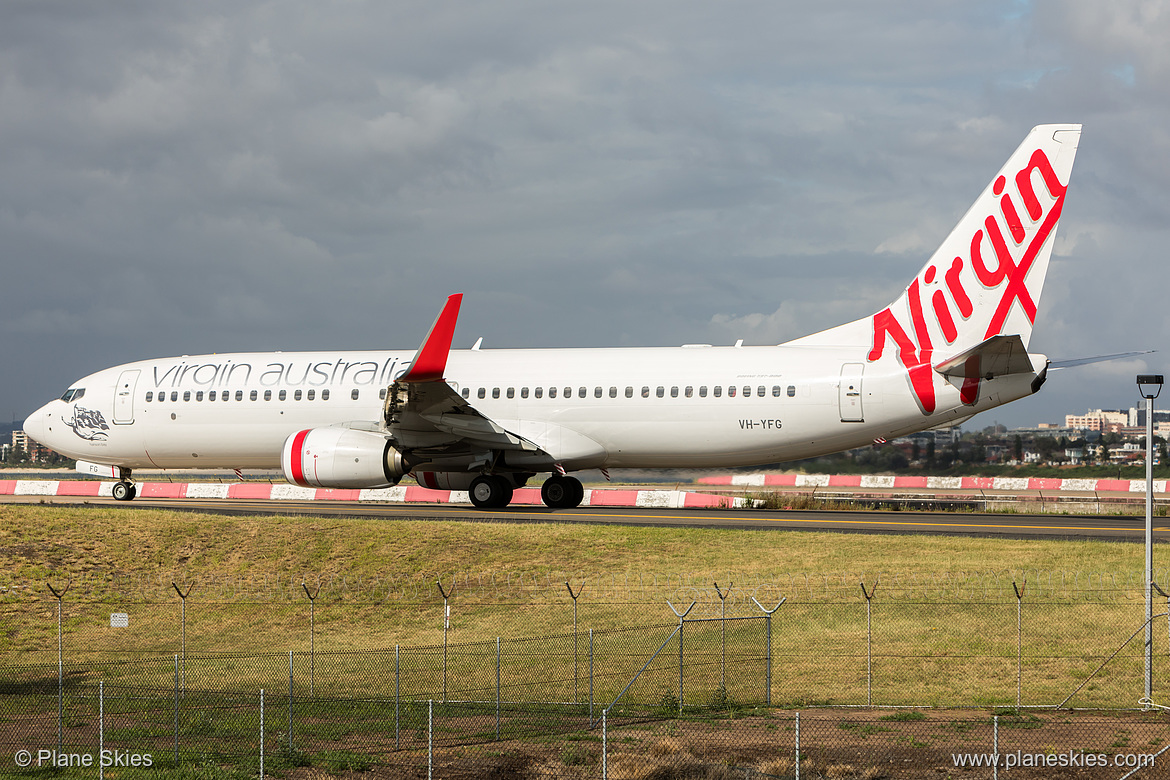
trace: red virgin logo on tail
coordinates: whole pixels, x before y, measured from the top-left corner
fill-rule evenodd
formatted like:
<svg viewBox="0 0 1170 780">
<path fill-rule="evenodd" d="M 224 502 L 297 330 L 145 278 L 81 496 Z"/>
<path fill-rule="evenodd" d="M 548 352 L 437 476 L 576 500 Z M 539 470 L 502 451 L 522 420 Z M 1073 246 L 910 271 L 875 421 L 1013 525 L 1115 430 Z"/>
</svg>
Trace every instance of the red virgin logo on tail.
<svg viewBox="0 0 1170 780">
<path fill-rule="evenodd" d="M 1013 178 L 1031 228 L 1038 226 L 1031 240 L 1023 245 L 1028 233 L 1011 194 L 1005 192 L 1007 179 L 1001 175 L 993 184 L 993 193 L 998 200 L 999 212 L 988 215 L 971 239 L 968 257 L 956 256 L 939 280 L 939 269 L 933 264 L 911 283 L 905 294 L 911 327 L 907 329 L 889 307 L 873 316 L 873 345 L 868 355 L 871 362 L 882 358 L 888 335 L 896 345 L 898 361 L 906 368 L 911 387 L 925 415 L 935 410 L 934 373 L 931 362 L 934 349 L 922 298 L 924 288 L 935 288 L 930 295 L 930 307 L 934 325 L 947 345 L 954 344 L 959 334 L 955 312 L 964 324 L 977 313 L 963 281 L 963 272 L 969 266 L 979 284 L 986 290 L 998 290 L 1001 296 L 992 312 L 990 305 L 981 305 L 979 313 L 984 316 L 991 311 L 982 341 L 1000 333 L 1014 303 L 1018 303 L 1029 323 L 1035 323 L 1036 304 L 1025 281 L 1032 265 L 1060 218 L 1067 187 L 1061 183 L 1044 151 L 1037 148 L 1028 162 Z M 979 379 L 966 379 L 961 392 L 962 402 L 973 405 L 977 399 Z M 1046 210 L 1034 188 L 1033 173 L 1038 173 L 1052 199 Z M 995 255 L 995 268 L 988 268 L 985 258 Z M 1006 237 L 1000 221 L 1007 227 Z"/>
</svg>

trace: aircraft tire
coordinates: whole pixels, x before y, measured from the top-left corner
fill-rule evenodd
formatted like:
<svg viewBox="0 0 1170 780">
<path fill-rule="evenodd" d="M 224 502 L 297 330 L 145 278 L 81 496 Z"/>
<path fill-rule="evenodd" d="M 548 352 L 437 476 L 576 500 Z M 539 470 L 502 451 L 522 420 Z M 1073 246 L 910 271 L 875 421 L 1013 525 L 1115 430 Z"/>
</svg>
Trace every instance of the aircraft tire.
<svg viewBox="0 0 1170 780">
<path fill-rule="evenodd" d="M 119 481 L 113 486 L 112 493 L 114 499 L 120 501 L 126 501 L 133 500 L 137 494 L 136 486 L 131 483 Z"/>
<path fill-rule="evenodd" d="M 554 475 L 544 482 L 541 489 L 541 497 L 546 506 L 556 509 L 566 509 L 578 507 L 583 499 L 584 489 L 580 481 L 572 477 Z"/>
<path fill-rule="evenodd" d="M 473 480 L 468 491 L 470 500 L 476 508 L 484 509 L 505 508 L 513 497 L 513 489 L 506 479 L 493 475 L 483 475 Z"/>
</svg>

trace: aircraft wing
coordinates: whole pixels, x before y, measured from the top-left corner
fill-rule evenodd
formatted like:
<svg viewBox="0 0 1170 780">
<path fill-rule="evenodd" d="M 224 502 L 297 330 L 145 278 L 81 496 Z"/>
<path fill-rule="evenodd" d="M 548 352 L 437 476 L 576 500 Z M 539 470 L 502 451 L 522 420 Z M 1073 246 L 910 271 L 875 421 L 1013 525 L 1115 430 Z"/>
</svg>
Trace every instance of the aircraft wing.
<svg viewBox="0 0 1170 780">
<path fill-rule="evenodd" d="M 459 447 L 536 452 L 540 449 L 529 440 L 508 431 L 477 410 L 448 384 L 443 377 L 462 298 L 461 293 L 450 296 L 416 354 L 407 373 L 395 381 L 388 390 L 384 413 L 386 428 L 401 446 L 407 448 L 429 448 L 440 450 Z"/>
<path fill-rule="evenodd" d="M 934 366 L 934 370 L 947 377 L 971 379 L 981 378 L 990 379 L 996 376 L 1024 373 L 1034 373 L 1035 369 L 1019 334 L 997 335 Z"/>
</svg>

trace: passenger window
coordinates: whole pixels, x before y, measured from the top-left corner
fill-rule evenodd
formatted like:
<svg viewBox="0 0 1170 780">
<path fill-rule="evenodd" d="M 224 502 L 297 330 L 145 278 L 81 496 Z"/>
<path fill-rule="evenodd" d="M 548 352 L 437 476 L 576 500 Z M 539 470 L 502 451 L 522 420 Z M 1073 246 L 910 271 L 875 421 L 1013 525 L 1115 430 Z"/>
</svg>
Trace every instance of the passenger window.
<svg viewBox="0 0 1170 780">
<path fill-rule="evenodd" d="M 618 394 L 618 388 L 612 385 L 609 389 L 609 398 L 617 398 Z"/>
<path fill-rule="evenodd" d="M 209 401 L 217 401 L 217 391 L 213 390 L 208 392 L 208 397 Z"/>
<path fill-rule="evenodd" d="M 743 386 L 743 397 L 751 397 L 752 392 L 750 386 Z"/>
<path fill-rule="evenodd" d="M 464 387 L 461 394 L 464 399 L 469 399 L 470 395 L 470 388 Z M 357 393 L 356 389 L 354 392 Z M 356 399 L 356 394 L 355 397 Z"/>
<path fill-rule="evenodd" d="M 557 396 L 557 388 L 555 387 L 550 387 L 549 390 L 549 398 L 556 398 Z"/>
<path fill-rule="evenodd" d="M 603 394 L 603 388 L 599 386 L 595 387 L 594 396 L 596 398 L 602 398 Z"/>
<path fill-rule="evenodd" d="M 178 392 L 176 391 L 172 391 L 171 396 L 171 401 L 173 402 L 177 402 L 178 398 Z"/>
<path fill-rule="evenodd" d="M 351 390 L 351 400 L 359 400 L 359 389 L 356 388 Z M 464 387 L 464 396 L 466 397 L 467 390 Z"/>
<path fill-rule="evenodd" d="M 195 398 L 197 402 L 199 402 L 203 401 L 204 396 L 204 392 L 202 391 L 197 391 L 196 394 Z"/>
<path fill-rule="evenodd" d="M 704 398 L 707 396 L 707 386 L 699 386 L 699 397 Z"/>
<path fill-rule="evenodd" d="M 572 387 L 564 387 L 563 398 L 572 398 Z"/>
<path fill-rule="evenodd" d="M 578 396 L 580 398 L 585 398 L 587 395 L 587 388 L 583 387 L 579 387 Z"/>
<path fill-rule="evenodd" d="M 777 385 L 772 387 L 772 393 L 773 397 L 781 397 L 781 387 Z"/>
<path fill-rule="evenodd" d="M 634 388 L 631 386 L 627 386 L 625 389 L 625 398 L 632 398 L 634 393 Z"/>
<path fill-rule="evenodd" d="M 146 401 L 149 402 L 153 401 L 154 396 L 153 391 L 146 393 Z"/>
<path fill-rule="evenodd" d="M 278 400 L 285 401 L 287 397 L 287 390 L 281 389 L 278 394 Z"/>
<path fill-rule="evenodd" d="M 794 385 L 789 385 L 787 388 L 787 396 L 791 398 L 796 395 L 796 389 Z"/>
<path fill-rule="evenodd" d="M 264 400 L 267 401 L 271 401 L 272 399 L 272 391 L 270 390 L 265 390 L 264 395 Z"/>
<path fill-rule="evenodd" d="M 644 398 L 649 398 L 650 394 L 650 388 L 647 386 L 643 386 L 641 392 L 641 396 Z"/>
<path fill-rule="evenodd" d="M 321 395 L 321 400 L 328 400 L 330 396 L 330 389 L 323 389 Z"/>
<path fill-rule="evenodd" d="M 386 398 L 387 392 L 387 388 L 381 388 L 379 392 L 379 398 L 384 401 Z"/>
<path fill-rule="evenodd" d="M 676 386 L 672 386 L 671 389 L 670 394 L 672 398 L 677 398 L 679 394 L 679 388 Z"/>
<path fill-rule="evenodd" d="M 497 387 L 492 389 L 492 398 L 495 399 L 499 399 L 500 395 L 500 388 Z"/>
<path fill-rule="evenodd" d="M 543 397 L 543 388 L 538 386 L 534 388 L 534 392 L 535 398 L 539 399 Z"/>
<path fill-rule="evenodd" d="M 659 398 L 663 398 L 665 394 L 665 388 L 662 386 L 658 386 L 656 390 L 656 396 Z"/>
<path fill-rule="evenodd" d="M 294 391 L 294 400 L 298 401 L 301 400 L 302 396 L 302 390 L 298 389 Z"/>
<path fill-rule="evenodd" d="M 307 392 L 307 400 L 315 400 L 315 389 L 309 389 Z"/>
<path fill-rule="evenodd" d="M 520 397 L 525 399 L 529 397 L 529 388 L 526 386 L 521 388 Z"/>
<path fill-rule="evenodd" d="M 515 391 L 513 387 L 508 387 L 506 393 L 506 397 L 509 399 L 513 399 L 515 396 Z"/>
<path fill-rule="evenodd" d="M 717 398 L 722 396 L 722 386 L 714 386 L 713 391 L 713 395 Z"/>
<path fill-rule="evenodd" d="M 239 390 L 235 391 L 235 400 L 238 401 L 242 401 L 243 399 L 243 392 L 242 390 Z"/>
<path fill-rule="evenodd" d="M 757 389 L 757 395 L 762 398 L 766 396 L 766 388 L 763 386 L 759 386 Z"/>
<path fill-rule="evenodd" d="M 736 394 L 736 390 L 735 386 L 729 386 L 728 389 L 727 394 L 729 398 L 733 398 Z"/>
<path fill-rule="evenodd" d="M 486 398 L 486 389 L 481 387 L 477 391 L 477 398 L 482 399 Z"/>
<path fill-rule="evenodd" d="M 221 391 L 221 400 L 225 402 L 229 400 L 229 395 L 230 395 L 229 391 L 223 390 L 225 391 Z"/>
<path fill-rule="evenodd" d="M 685 397 L 690 398 L 693 396 L 693 386 L 686 386 L 684 393 Z"/>
<path fill-rule="evenodd" d="M 252 390 L 249 397 L 251 401 L 254 401 L 258 400 L 258 391 L 256 390 Z"/>
</svg>

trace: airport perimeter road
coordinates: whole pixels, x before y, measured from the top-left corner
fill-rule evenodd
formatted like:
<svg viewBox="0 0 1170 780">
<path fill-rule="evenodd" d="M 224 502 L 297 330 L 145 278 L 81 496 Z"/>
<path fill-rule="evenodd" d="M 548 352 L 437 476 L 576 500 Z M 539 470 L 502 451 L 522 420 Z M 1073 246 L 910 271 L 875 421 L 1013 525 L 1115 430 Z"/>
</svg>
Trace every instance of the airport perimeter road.
<svg viewBox="0 0 1170 780">
<path fill-rule="evenodd" d="M 572 510 L 552 510 L 542 507 L 513 507 L 503 510 L 482 511 L 457 505 L 386 504 L 319 501 L 304 502 L 264 500 L 137 499 L 130 503 L 98 498 L 81 499 L 60 497 L 6 496 L 1 503 L 13 503 L 111 507 L 130 511 L 137 508 L 159 508 L 215 514 L 244 515 L 283 515 L 484 522 L 609 524 L 617 525 L 863 533 L 934 534 L 1020 538 L 1092 538 L 1139 542 L 1144 541 L 1144 517 L 1046 514 L 1030 515 L 869 511 L 800 511 L 610 508 L 584 507 Z M 1170 525 L 1165 518 L 1155 518 L 1155 539 L 1170 540 Z"/>
</svg>

